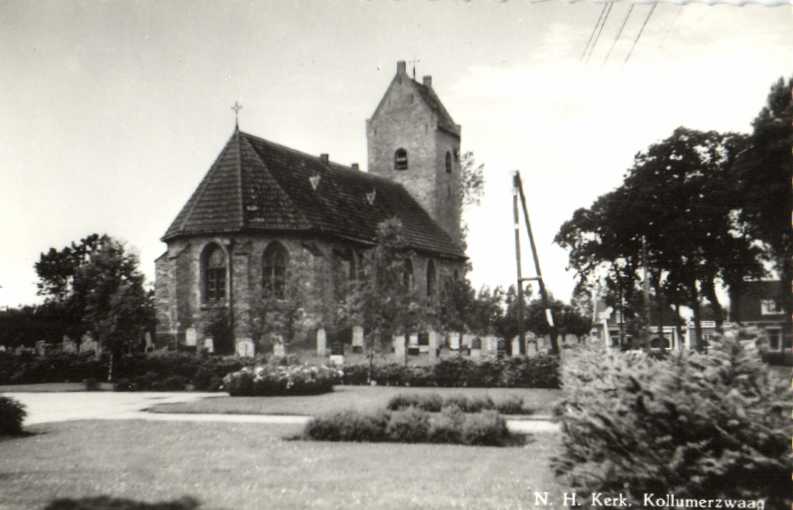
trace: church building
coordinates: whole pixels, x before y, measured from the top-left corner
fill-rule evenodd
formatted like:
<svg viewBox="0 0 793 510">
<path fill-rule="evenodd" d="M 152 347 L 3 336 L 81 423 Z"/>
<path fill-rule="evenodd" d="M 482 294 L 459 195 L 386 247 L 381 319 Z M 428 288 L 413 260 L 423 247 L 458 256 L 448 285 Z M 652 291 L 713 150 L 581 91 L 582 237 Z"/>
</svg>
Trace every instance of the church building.
<svg viewBox="0 0 793 510">
<path fill-rule="evenodd" d="M 304 278 L 319 302 L 328 301 L 344 287 L 344 278 L 354 278 L 361 255 L 374 245 L 378 224 L 393 217 L 401 221 L 410 256 L 406 261 L 414 291 L 433 298 L 441 281 L 462 275 L 466 258 L 462 246 L 461 220 L 460 129 L 433 90 L 431 77 L 425 76 L 421 83 L 409 76 L 404 61 L 399 61 L 395 75 L 366 126 L 368 171 L 362 171 L 357 164 L 347 166 L 331 161 L 327 154 L 311 155 L 236 129 L 162 238 L 168 249 L 156 261 L 157 344 L 202 348 L 213 335 L 212 321 L 222 317 L 238 353 L 240 342 L 260 350 L 250 318 L 256 299 L 265 293 L 282 297 L 290 270 L 299 262 L 307 271 Z"/>
</svg>

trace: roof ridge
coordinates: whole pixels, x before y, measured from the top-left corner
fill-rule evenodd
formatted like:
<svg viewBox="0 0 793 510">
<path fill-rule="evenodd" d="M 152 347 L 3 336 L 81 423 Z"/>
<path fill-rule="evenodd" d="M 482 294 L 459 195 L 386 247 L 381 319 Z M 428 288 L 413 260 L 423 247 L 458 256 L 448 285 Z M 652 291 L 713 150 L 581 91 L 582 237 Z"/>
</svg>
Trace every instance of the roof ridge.
<svg viewBox="0 0 793 510">
<path fill-rule="evenodd" d="M 329 160 L 327 164 L 323 162 L 320 157 L 300 150 L 289 147 L 280 143 L 269 140 L 247 132 L 241 131 L 240 133 L 246 136 L 265 143 L 277 146 L 279 148 L 298 155 L 311 158 L 329 167 L 330 169 L 349 173 L 385 183 L 401 186 L 401 184 L 385 177 L 373 174 L 366 171 L 356 170 L 351 167 L 335 162 Z"/>
<path fill-rule="evenodd" d="M 258 152 L 253 146 L 247 138 L 243 138 L 254 155 L 257 160 L 270 175 L 272 181 L 276 184 L 283 195 L 289 202 L 289 205 L 293 207 L 293 208 L 307 224 L 314 226 L 313 222 L 309 220 L 301 209 L 297 207 L 292 197 L 284 188 L 272 172 L 265 161 L 261 157 Z M 241 133 L 244 134 L 258 138 L 245 132 Z M 245 200 L 241 199 L 241 204 Z M 261 140 L 268 141 L 263 139 L 259 138 Z M 241 205 L 244 209 L 244 204 Z M 240 158 L 241 156 L 241 149 L 240 151 Z"/>
<path fill-rule="evenodd" d="M 213 170 L 224 154 L 226 149 L 238 130 L 236 130 L 224 145 L 224 146 L 205 174 L 194 194 L 191 198 L 195 198 L 190 205 L 190 207 L 179 226 L 179 231 L 183 230 L 188 220 L 191 216 L 195 207 L 202 197 L 208 187 L 209 183 L 208 179 Z"/>
</svg>

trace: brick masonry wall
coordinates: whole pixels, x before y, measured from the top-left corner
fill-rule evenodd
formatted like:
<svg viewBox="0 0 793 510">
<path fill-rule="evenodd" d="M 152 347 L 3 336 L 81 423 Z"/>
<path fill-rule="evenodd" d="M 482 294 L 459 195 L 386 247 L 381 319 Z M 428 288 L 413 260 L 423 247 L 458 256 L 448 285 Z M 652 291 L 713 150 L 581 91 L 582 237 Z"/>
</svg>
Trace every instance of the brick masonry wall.
<svg viewBox="0 0 793 510">
<path fill-rule="evenodd" d="M 461 238 L 460 231 L 459 180 L 459 162 L 453 160 L 453 171 L 448 175 L 445 170 L 445 157 L 447 152 L 459 154 L 459 139 L 438 129 L 438 120 L 436 115 L 424 102 L 410 83 L 407 74 L 398 73 L 387 90 L 377 110 L 367 124 L 368 171 L 401 183 L 440 226 L 444 228 L 454 241 L 459 243 Z M 404 148 L 408 154 L 408 170 L 394 170 L 394 154 L 398 148 Z"/>
<path fill-rule="evenodd" d="M 318 239 L 286 238 L 263 236 L 236 236 L 232 237 L 204 237 L 172 242 L 167 254 L 156 261 L 155 292 L 158 322 L 158 336 L 161 345 L 166 338 L 173 342 L 173 331 L 177 330 L 177 339 L 180 344 L 185 343 L 185 331 L 191 327 L 196 330 L 199 346 L 208 335 L 206 331 L 211 315 L 219 309 L 232 313 L 234 339 L 252 338 L 254 334 L 250 327 L 250 320 L 257 298 L 262 295 L 262 271 L 264 251 L 271 242 L 279 241 L 290 253 L 290 265 L 296 264 L 298 259 L 302 260 L 301 265 L 308 273 L 299 281 L 306 286 L 311 297 L 306 307 L 307 322 L 330 330 L 334 327 L 322 318 L 332 316 L 331 310 L 344 288 L 347 278 L 343 275 L 346 263 L 339 254 L 356 248 L 349 244 Z M 227 297 L 222 303 L 210 304 L 204 301 L 201 276 L 202 254 L 212 242 L 224 247 L 232 262 L 227 273 Z M 429 259 L 426 255 L 414 253 L 411 257 L 414 270 L 415 289 L 420 296 L 427 296 L 427 268 Z M 434 258 L 437 287 L 456 270 L 463 274 L 463 263 Z M 299 332 L 293 340 L 299 341 L 309 338 L 314 326 Z"/>
</svg>

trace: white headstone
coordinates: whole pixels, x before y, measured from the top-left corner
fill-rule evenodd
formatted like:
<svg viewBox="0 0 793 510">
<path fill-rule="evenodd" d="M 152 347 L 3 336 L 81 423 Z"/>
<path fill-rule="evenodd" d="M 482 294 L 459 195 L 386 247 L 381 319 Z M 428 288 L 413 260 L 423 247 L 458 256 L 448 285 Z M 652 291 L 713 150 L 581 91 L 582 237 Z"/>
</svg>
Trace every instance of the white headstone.
<svg viewBox="0 0 793 510">
<path fill-rule="evenodd" d="M 214 353 L 214 341 L 212 337 L 208 337 L 204 339 L 204 349 L 209 353 Z"/>
<path fill-rule="evenodd" d="M 279 335 L 275 335 L 273 338 L 273 355 L 277 357 L 283 357 L 286 355 L 286 351 L 284 343 L 282 337 Z"/>
<path fill-rule="evenodd" d="M 438 332 L 430 330 L 428 334 L 429 336 L 429 359 L 432 361 L 436 361 L 438 357 L 439 351 L 440 336 Z"/>
<path fill-rule="evenodd" d="M 236 344 L 236 352 L 238 356 L 245 357 L 252 357 L 254 354 L 254 344 L 251 338 L 243 338 L 238 340 Z"/>
<path fill-rule="evenodd" d="M 481 350 L 472 348 L 470 352 L 471 358 L 474 359 L 479 359 L 481 356 Z"/>
<path fill-rule="evenodd" d="M 450 350 L 459 350 L 461 342 L 461 336 L 459 332 L 450 332 L 448 337 L 449 339 L 449 346 Z"/>
<path fill-rule="evenodd" d="M 0 345 L 0 352 L 6 352 L 6 346 L 4 345 Z"/>
<path fill-rule="evenodd" d="M 473 343 L 473 341 L 476 337 L 476 335 L 470 334 L 463 334 L 462 345 L 467 348 L 471 348 Z"/>
<path fill-rule="evenodd" d="M 152 339 L 151 333 L 147 331 L 144 336 L 145 342 L 145 352 L 149 352 L 154 350 L 155 346 Z"/>
<path fill-rule="evenodd" d="M 395 355 L 397 359 L 401 360 L 405 358 L 405 337 L 400 335 L 395 335 L 393 339 L 395 352 Z"/>
<path fill-rule="evenodd" d="M 62 343 L 61 348 L 62 352 L 67 353 L 77 353 L 77 344 L 65 334 L 62 338 Z"/>
<path fill-rule="evenodd" d="M 518 336 L 517 336 L 512 339 L 511 347 L 512 351 L 512 355 L 513 357 L 518 356 L 520 356 L 520 340 Z"/>
<path fill-rule="evenodd" d="M 419 344 L 418 335 L 419 334 L 415 333 L 409 336 L 409 346 L 418 346 Z"/>
<path fill-rule="evenodd" d="M 185 334 L 185 346 L 197 346 L 197 333 L 195 328 L 191 327 L 186 329 Z"/>
<path fill-rule="evenodd" d="M 354 326 L 352 329 L 352 344 L 353 348 L 358 347 L 363 349 L 364 345 L 364 329 L 360 326 Z"/>
<path fill-rule="evenodd" d="M 318 328 L 316 335 L 316 339 L 317 355 L 322 356 L 326 356 L 327 346 L 327 339 L 326 332 L 324 328 Z"/>
<path fill-rule="evenodd" d="M 331 355 L 329 359 L 330 363 L 336 365 L 343 365 L 344 363 L 344 356 L 342 355 Z"/>
<path fill-rule="evenodd" d="M 35 347 L 36 355 L 42 357 L 46 355 L 46 341 L 42 340 L 40 340 L 35 343 Z"/>
</svg>

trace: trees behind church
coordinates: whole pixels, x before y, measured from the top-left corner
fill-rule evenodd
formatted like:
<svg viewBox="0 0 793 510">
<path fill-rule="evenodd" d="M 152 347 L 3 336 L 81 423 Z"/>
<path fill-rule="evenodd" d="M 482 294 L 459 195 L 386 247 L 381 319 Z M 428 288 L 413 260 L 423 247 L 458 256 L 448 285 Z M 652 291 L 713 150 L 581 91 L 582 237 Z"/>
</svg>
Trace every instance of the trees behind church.
<svg viewBox="0 0 793 510">
<path fill-rule="evenodd" d="M 38 293 L 46 299 L 42 307 L 59 316 L 65 326 L 65 333 L 75 339 L 86 333 L 90 333 L 110 356 L 109 372 L 112 372 L 113 359 L 125 351 L 142 344 L 144 331 L 153 331 L 155 318 L 154 313 L 153 292 L 144 288 L 144 274 L 140 271 L 138 258 L 121 242 L 107 235 L 92 234 L 59 250 L 54 248 L 40 255 L 35 267 L 38 278 Z"/>
<path fill-rule="evenodd" d="M 786 85 L 782 80 L 773 87 L 766 106 L 756 118 L 752 135 L 700 131 L 679 127 L 667 138 L 638 153 L 621 186 L 597 199 L 591 207 L 579 209 L 560 229 L 555 241 L 569 251 L 569 265 L 577 271 L 581 286 L 590 288 L 605 284 L 607 298 L 625 311 L 625 318 L 639 320 L 650 303 L 644 303 L 639 289 L 640 273 L 646 268 L 656 303 L 688 306 L 693 312 L 696 348 L 700 347 L 701 331 L 700 304 L 709 301 L 718 325 L 725 317 L 716 289 L 719 283 L 726 286 L 734 296 L 740 294 L 744 280 L 765 277 L 767 262 L 775 262 L 786 290 L 791 288 L 793 250 L 791 246 L 790 224 L 793 127 L 793 103 L 790 80 Z M 793 311 L 793 305 L 788 291 L 782 298 L 788 319 Z"/>
</svg>

